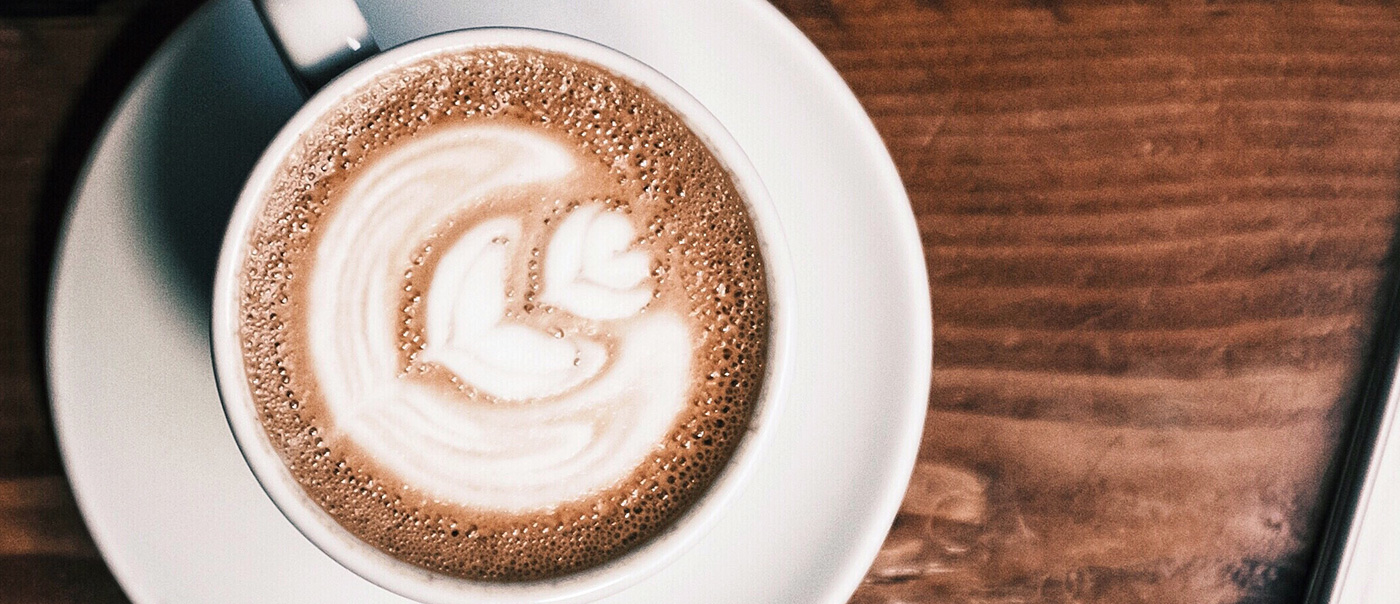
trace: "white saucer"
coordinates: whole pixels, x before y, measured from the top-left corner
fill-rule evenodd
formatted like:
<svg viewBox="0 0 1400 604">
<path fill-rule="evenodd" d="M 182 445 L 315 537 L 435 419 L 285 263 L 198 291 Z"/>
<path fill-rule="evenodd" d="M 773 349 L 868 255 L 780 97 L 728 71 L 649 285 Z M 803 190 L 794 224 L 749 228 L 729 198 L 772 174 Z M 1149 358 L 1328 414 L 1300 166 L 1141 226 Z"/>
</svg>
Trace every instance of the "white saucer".
<svg viewBox="0 0 1400 604">
<path fill-rule="evenodd" d="M 931 316 L 923 252 L 904 190 L 878 135 L 850 92 L 814 47 L 769 4 L 755 0 L 693 2 L 459 2 L 443 0 L 361 0 L 374 34 L 385 47 L 437 31 L 480 25 L 519 25 L 563 31 L 621 49 L 668 74 L 709 107 L 747 151 L 775 198 L 795 259 L 799 299 L 792 398 L 768 460 L 719 525 L 677 563 L 609 602 L 844 602 L 854 591 L 884 539 L 910 476 L 922 430 L 931 366 Z M 299 103 L 248 1 L 216 0 L 185 24 L 142 71 L 101 136 L 78 186 L 59 247 L 49 315 L 48 363 L 56 426 L 68 472 L 85 518 L 114 573 L 135 602 L 403 602 L 340 568 L 303 538 L 269 502 L 245 466 L 222 415 L 211 372 L 207 338 L 209 283 L 224 221 L 242 180 L 263 146 Z"/>
</svg>

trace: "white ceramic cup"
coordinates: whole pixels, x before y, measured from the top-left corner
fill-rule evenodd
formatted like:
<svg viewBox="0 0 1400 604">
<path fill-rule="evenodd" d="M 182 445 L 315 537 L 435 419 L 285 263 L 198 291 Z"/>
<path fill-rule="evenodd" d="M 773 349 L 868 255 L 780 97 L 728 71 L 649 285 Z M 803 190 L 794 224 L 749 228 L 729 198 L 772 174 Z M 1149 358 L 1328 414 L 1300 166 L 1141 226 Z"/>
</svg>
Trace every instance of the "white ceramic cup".
<svg viewBox="0 0 1400 604">
<path fill-rule="evenodd" d="M 266 0 L 260 8 L 290 70 L 308 92 L 322 86 L 280 131 L 254 168 L 235 206 L 218 263 L 211 324 L 216 377 L 228 421 L 248 465 L 275 505 L 319 549 L 358 575 L 393 592 L 425 602 L 585 602 L 620 591 L 671 563 L 716 523 L 758 463 L 775 429 L 788 381 L 793 288 L 791 261 L 775 210 L 757 174 L 740 147 L 717 120 L 699 102 L 659 72 L 613 49 L 563 34 L 516 28 L 488 28 L 456 31 L 430 36 L 377 54 L 363 18 L 350 0 Z M 239 272 L 248 253 L 249 234 L 263 208 L 265 192 L 277 169 L 304 131 L 352 92 L 385 73 L 424 57 L 449 51 L 501 46 L 526 47 L 562 54 L 603 67 L 643 87 L 675 111 L 729 171 L 751 214 L 767 270 L 770 311 L 770 342 L 764 384 L 747 431 L 725 467 L 699 501 L 668 528 L 643 545 L 600 566 L 550 580 L 510 583 L 472 581 L 446 575 L 405 563 L 356 538 L 325 513 L 298 485 L 265 433 L 254 409 L 242 360 L 238 318 Z"/>
</svg>

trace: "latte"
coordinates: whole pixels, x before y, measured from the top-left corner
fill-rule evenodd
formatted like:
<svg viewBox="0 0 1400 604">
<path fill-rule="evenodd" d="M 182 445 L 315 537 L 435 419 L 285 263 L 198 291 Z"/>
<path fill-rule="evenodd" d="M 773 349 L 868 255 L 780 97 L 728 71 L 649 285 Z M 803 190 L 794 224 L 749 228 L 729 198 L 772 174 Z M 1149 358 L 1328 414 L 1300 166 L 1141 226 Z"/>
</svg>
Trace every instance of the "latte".
<svg viewBox="0 0 1400 604">
<path fill-rule="evenodd" d="M 637 85 L 592 65 L 541 50 L 494 48 L 428 57 L 399 68 L 346 96 L 305 133 L 273 179 L 250 239 L 240 278 L 240 333 L 245 371 L 262 427 L 307 495 L 349 532 L 401 560 L 450 575 L 492 581 L 535 580 L 585 569 L 616 558 L 662 532 L 705 492 L 742 438 L 763 384 L 770 316 L 765 267 L 744 201 L 724 167 L 677 114 Z"/>
</svg>

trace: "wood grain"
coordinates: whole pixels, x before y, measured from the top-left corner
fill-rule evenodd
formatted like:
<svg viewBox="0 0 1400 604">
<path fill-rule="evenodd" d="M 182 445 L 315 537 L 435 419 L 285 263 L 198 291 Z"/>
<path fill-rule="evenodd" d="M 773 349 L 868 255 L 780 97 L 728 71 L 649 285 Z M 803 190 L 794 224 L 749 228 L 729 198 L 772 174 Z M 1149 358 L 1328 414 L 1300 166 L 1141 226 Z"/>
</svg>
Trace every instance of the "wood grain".
<svg viewBox="0 0 1400 604">
<path fill-rule="evenodd" d="M 851 2 L 784 2 L 784 8 L 842 72 L 880 129 L 908 187 L 929 264 L 937 339 L 933 388 L 919 465 L 896 525 L 856 602 L 1286 602 L 1299 600 L 1317 537 L 1324 486 L 1370 341 L 1395 233 L 1400 116 L 1399 14 L 1393 6 L 1314 3 Z"/>
<path fill-rule="evenodd" d="M 1390 275 L 1400 191 L 1400 9 L 1390 3 L 1274 2 L 1110 2 L 902 0 L 776 0 L 775 4 L 830 58 L 873 118 L 906 183 L 929 265 L 936 338 L 934 375 L 922 450 L 904 505 L 879 557 L 852 602 L 1137 602 L 1248 603 L 1297 601 L 1315 548 L 1324 492 Z M 153 45 L 194 3 L 122 0 L 85 16 L 0 18 L 0 537 L 0 602 L 123 602 L 80 521 L 53 444 L 37 357 L 45 245 L 52 245 L 52 202 L 111 100 Z"/>
<path fill-rule="evenodd" d="M 0 534 L 0 554 L 16 556 L 41 556 L 95 558 L 97 553 L 95 547 L 84 530 L 67 483 L 62 476 L 44 476 L 31 478 L 8 478 L 0 482 L 0 525 L 8 529 Z"/>
</svg>

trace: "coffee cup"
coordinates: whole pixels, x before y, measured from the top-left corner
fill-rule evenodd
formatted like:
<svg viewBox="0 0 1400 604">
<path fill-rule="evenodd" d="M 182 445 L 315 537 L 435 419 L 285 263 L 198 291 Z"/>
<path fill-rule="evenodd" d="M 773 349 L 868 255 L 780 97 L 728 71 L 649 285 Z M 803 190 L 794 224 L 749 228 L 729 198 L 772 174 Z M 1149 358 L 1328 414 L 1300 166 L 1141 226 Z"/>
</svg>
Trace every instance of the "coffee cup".
<svg viewBox="0 0 1400 604">
<path fill-rule="evenodd" d="M 485 28 L 441 33 L 378 53 L 354 4 L 347 0 L 267 1 L 262 14 L 294 76 L 312 96 L 271 142 L 244 185 L 227 229 L 215 280 L 212 321 L 215 373 L 228 422 L 251 470 L 275 505 L 319 549 L 360 576 L 389 590 L 422 601 L 575 602 L 616 593 L 671 563 L 718 521 L 764 454 L 783 404 L 788 377 L 793 284 L 790 259 L 773 204 L 739 145 L 699 102 L 659 72 L 616 50 L 560 33 L 516 28 Z"/>
</svg>

